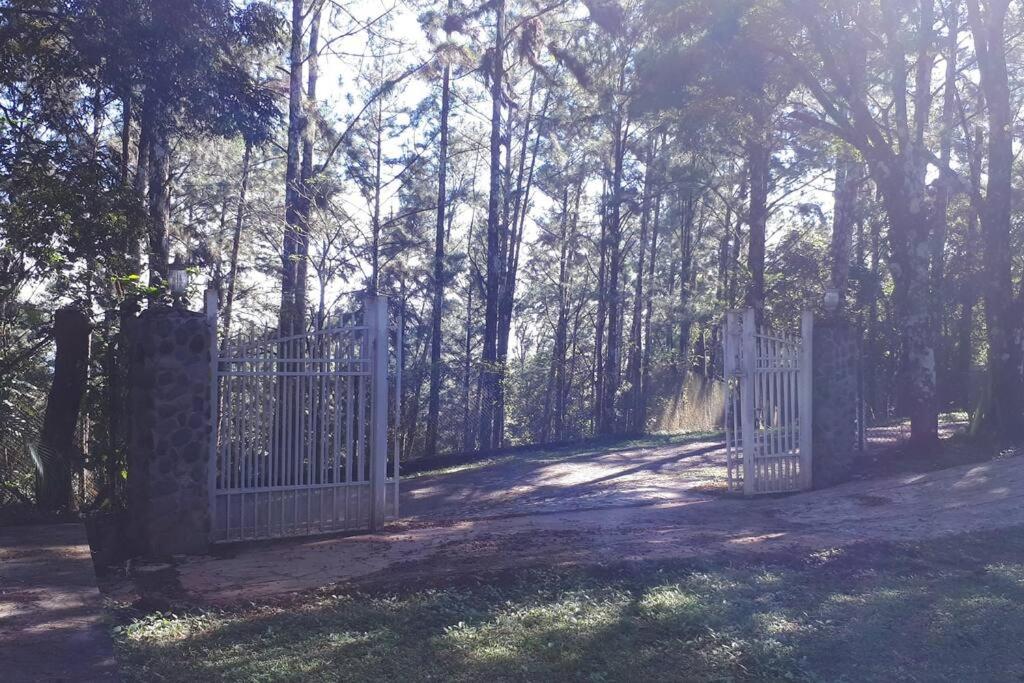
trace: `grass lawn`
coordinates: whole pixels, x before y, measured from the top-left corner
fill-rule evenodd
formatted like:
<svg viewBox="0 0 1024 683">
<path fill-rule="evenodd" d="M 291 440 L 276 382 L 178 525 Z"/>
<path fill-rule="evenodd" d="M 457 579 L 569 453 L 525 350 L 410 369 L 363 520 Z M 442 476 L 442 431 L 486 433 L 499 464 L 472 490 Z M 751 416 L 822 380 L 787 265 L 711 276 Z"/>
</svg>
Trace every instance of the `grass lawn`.
<svg viewBox="0 0 1024 683">
<path fill-rule="evenodd" d="M 133 680 L 462 680 L 700 680 L 955 681 L 1022 680 L 1024 668 L 1024 527 L 909 545 L 867 545 L 753 562 L 733 557 L 690 563 L 637 564 L 583 569 L 523 570 L 444 584 L 359 593 L 342 590 L 298 598 L 286 605 L 248 607 L 234 611 L 142 616 L 116 629 L 116 640 L 127 677 Z"/>
</svg>

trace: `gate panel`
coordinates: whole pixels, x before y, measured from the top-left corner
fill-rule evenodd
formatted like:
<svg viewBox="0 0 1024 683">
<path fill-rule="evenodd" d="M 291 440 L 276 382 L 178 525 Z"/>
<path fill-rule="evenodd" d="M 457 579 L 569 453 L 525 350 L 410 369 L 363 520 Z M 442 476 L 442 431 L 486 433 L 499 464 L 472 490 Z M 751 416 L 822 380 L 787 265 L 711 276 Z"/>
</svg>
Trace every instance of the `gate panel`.
<svg viewBox="0 0 1024 683">
<path fill-rule="evenodd" d="M 334 320 L 306 334 L 280 336 L 275 329 L 239 335 L 221 350 L 214 363 L 215 406 L 219 407 L 218 429 L 212 444 L 211 475 L 212 541 L 236 541 L 379 528 L 390 510 L 397 514 L 397 456 L 394 461 L 394 475 L 389 482 L 387 443 L 388 407 L 388 334 L 386 298 L 378 297 L 367 300 L 363 324 L 353 324 L 352 320 Z"/>
<path fill-rule="evenodd" d="M 777 493 L 801 490 L 810 486 L 811 460 L 811 345 L 813 318 L 809 312 L 802 315 L 800 336 L 776 333 L 757 328 L 753 308 L 742 313 L 727 313 L 724 340 L 724 367 L 727 390 L 725 419 L 728 483 L 730 490 L 741 490 L 746 494 Z"/>
</svg>

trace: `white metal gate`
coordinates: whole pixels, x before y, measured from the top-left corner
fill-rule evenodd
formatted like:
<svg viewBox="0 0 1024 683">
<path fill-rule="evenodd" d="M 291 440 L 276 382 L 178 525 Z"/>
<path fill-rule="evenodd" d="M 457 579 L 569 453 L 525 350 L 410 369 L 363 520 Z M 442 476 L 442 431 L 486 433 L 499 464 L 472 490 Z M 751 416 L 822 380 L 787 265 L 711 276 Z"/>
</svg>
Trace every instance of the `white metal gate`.
<svg viewBox="0 0 1024 683">
<path fill-rule="evenodd" d="M 729 488 L 748 495 L 802 490 L 810 487 L 812 459 L 812 400 L 811 393 L 813 316 L 809 311 L 802 314 L 799 336 L 772 332 L 756 325 L 754 309 L 726 314 L 724 341 L 724 373 L 727 386 L 725 425 Z"/>
<path fill-rule="evenodd" d="M 276 330 L 242 333 L 212 355 L 211 416 L 216 429 L 211 442 L 210 475 L 211 539 L 216 542 L 262 539 L 350 530 L 379 529 L 387 517 L 398 515 L 399 458 L 396 447 L 389 458 L 388 437 L 389 405 L 389 331 L 387 297 L 366 297 L 361 322 L 349 316 L 332 320 L 307 333 L 282 337 Z M 394 372 L 397 397 L 400 373 Z"/>
</svg>

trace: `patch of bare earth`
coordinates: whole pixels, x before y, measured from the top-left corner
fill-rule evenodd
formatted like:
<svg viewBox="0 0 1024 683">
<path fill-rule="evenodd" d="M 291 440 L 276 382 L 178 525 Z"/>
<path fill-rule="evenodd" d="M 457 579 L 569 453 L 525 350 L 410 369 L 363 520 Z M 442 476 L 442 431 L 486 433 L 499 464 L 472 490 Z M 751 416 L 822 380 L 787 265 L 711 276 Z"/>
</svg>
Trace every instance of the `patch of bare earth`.
<svg viewBox="0 0 1024 683">
<path fill-rule="evenodd" d="M 783 497 L 744 499 L 708 494 L 707 489 L 720 489 L 724 478 L 724 455 L 719 444 L 705 442 L 506 462 L 489 468 L 414 479 L 403 493 L 403 520 L 383 533 L 343 537 L 324 537 L 223 548 L 217 555 L 190 559 L 177 567 L 181 588 L 195 602 L 218 605 L 272 599 L 341 582 L 356 585 L 391 585 L 521 567 L 612 563 L 694 557 L 714 553 L 771 554 L 834 548 L 864 541 L 914 541 L 953 533 L 1024 525 L 1024 459 L 1012 458 L 924 473 L 906 473 Z"/>
</svg>

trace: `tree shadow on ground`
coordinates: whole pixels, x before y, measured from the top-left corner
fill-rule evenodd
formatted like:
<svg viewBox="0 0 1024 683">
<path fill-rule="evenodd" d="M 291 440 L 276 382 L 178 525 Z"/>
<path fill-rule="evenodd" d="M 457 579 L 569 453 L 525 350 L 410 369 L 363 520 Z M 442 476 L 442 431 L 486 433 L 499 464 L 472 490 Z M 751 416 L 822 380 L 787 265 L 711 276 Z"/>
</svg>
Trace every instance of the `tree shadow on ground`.
<svg viewBox="0 0 1024 683">
<path fill-rule="evenodd" d="M 765 680 L 1009 680 L 1024 675 L 1024 658 L 1018 647 L 1024 634 L 1024 528 L 948 538 L 916 544 L 865 544 L 795 556 L 747 557 L 725 555 L 697 562 L 646 562 L 589 568 L 516 570 L 367 593 L 327 592 L 289 604 L 175 618 L 151 617 L 122 630 L 120 641 L 130 678 L 261 680 Z"/>
<path fill-rule="evenodd" d="M 722 450 L 722 444 L 714 440 L 714 434 L 686 437 L 665 437 L 656 441 L 629 442 L 618 447 L 600 450 L 586 449 L 565 452 L 547 451 L 505 462 L 492 462 L 484 469 L 457 472 L 428 480 L 412 480 L 403 491 L 403 514 L 417 519 L 442 516 L 456 518 L 486 514 L 505 516 L 510 513 L 533 514 L 546 504 L 558 503 L 558 509 L 579 509 L 600 506 L 654 503 L 667 497 L 687 483 L 669 470 L 688 468 L 691 461 L 700 459 L 700 465 L 708 465 L 702 457 Z M 562 464 L 577 466 L 582 473 L 588 464 L 601 471 L 590 479 L 575 483 L 551 481 L 552 468 Z M 639 475 L 645 480 L 629 487 L 620 486 L 619 482 Z M 724 467 L 718 467 L 721 471 L 707 476 L 724 476 Z M 635 465 L 628 460 L 635 454 L 637 459 Z M 651 453 L 655 448 L 665 454 Z"/>
<path fill-rule="evenodd" d="M 722 432 L 693 432 L 595 437 L 572 442 L 556 444 L 520 446 L 459 456 L 440 456 L 436 458 L 413 460 L 402 465 L 404 475 L 415 477 L 429 477 L 453 467 L 465 466 L 471 468 L 475 465 L 488 466 L 513 462 L 527 465 L 589 457 L 652 448 L 683 445 L 705 441 L 717 441 L 722 439 Z"/>
</svg>

